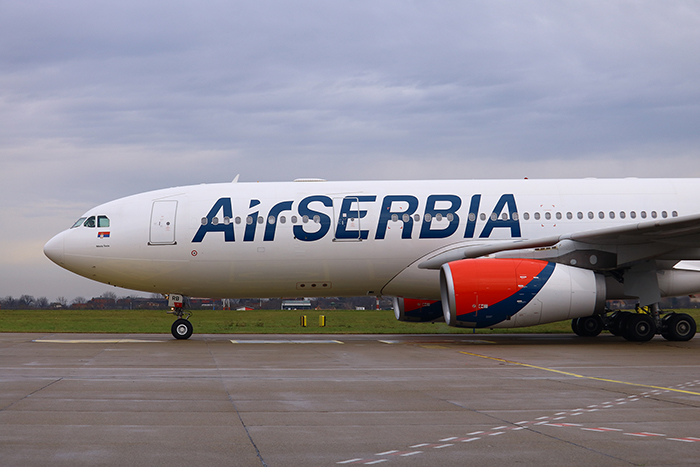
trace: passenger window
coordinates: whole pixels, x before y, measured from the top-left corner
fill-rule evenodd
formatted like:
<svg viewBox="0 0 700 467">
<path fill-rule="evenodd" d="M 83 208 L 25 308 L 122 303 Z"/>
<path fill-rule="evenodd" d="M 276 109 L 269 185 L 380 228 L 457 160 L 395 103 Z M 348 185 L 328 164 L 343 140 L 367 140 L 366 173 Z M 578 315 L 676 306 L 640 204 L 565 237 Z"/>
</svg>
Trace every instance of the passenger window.
<svg viewBox="0 0 700 467">
<path fill-rule="evenodd" d="M 600 211 L 598 214 L 598 216 L 600 219 L 604 219 L 605 215 L 604 212 Z"/>
<path fill-rule="evenodd" d="M 661 216 L 662 214 L 662 218 L 667 218 L 668 216 L 667 212 L 666 211 L 662 211 Z"/>
<path fill-rule="evenodd" d="M 622 210 L 619 214 L 621 219 L 625 219 L 626 215 L 627 214 L 623 211 Z"/>
<path fill-rule="evenodd" d="M 572 218 L 573 220 L 573 214 L 571 212 L 567 212 L 567 219 L 571 220 Z"/>
<path fill-rule="evenodd" d="M 590 211 L 588 213 L 588 218 L 590 219 L 594 219 L 594 213 Z"/>
<path fill-rule="evenodd" d="M 673 211 L 672 213 L 672 217 L 678 217 L 678 213 L 677 211 Z"/>
<path fill-rule="evenodd" d="M 537 220 L 540 220 L 540 214 L 539 212 L 535 212 L 534 214 L 534 218 Z"/>
<path fill-rule="evenodd" d="M 546 220 L 550 220 L 551 218 L 551 214 L 550 212 L 546 212 L 545 214 L 545 218 Z"/>
<path fill-rule="evenodd" d="M 556 213 L 556 218 L 557 220 L 561 220 L 562 218 L 562 214 L 559 212 Z"/>
<path fill-rule="evenodd" d="M 641 218 L 646 219 L 647 215 L 646 211 L 642 211 L 641 214 Z"/>
<path fill-rule="evenodd" d="M 609 214 L 610 219 L 614 219 L 615 217 L 615 213 L 612 211 L 610 211 Z"/>
<path fill-rule="evenodd" d="M 101 228 L 105 228 L 110 227 L 110 222 L 107 216 L 98 216 L 97 221 L 98 222 L 97 226 Z"/>
<path fill-rule="evenodd" d="M 531 215 L 527 212 L 526 211 L 523 215 L 523 217 L 525 220 L 529 220 L 530 216 Z"/>
<path fill-rule="evenodd" d="M 95 226 L 95 216 L 91 216 L 85 221 L 84 225 L 85 227 L 94 228 Z"/>
<path fill-rule="evenodd" d="M 485 213 L 481 213 L 480 215 L 480 219 L 483 221 L 487 220 L 486 219 L 486 215 Z"/>
<path fill-rule="evenodd" d="M 583 219 L 583 217 L 584 217 L 582 212 L 578 212 L 577 215 L 578 219 Z"/>
<path fill-rule="evenodd" d="M 651 213 L 651 217 L 655 219 L 656 217 L 657 219 L 657 213 L 656 211 L 652 211 Z"/>
<path fill-rule="evenodd" d="M 630 217 L 633 219 L 637 218 L 636 217 L 636 213 L 635 211 L 631 211 L 630 213 Z"/>
<path fill-rule="evenodd" d="M 87 218 L 83 217 L 79 219 L 78 219 L 71 228 L 76 228 L 82 225 L 83 223 L 86 219 Z"/>
</svg>

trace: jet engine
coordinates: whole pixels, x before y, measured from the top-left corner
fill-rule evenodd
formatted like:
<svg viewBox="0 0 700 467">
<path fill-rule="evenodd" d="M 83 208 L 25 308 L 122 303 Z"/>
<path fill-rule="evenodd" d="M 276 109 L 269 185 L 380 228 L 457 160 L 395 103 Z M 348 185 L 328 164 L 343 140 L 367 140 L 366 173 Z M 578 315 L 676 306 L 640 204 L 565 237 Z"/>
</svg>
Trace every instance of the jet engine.
<svg viewBox="0 0 700 467">
<path fill-rule="evenodd" d="M 400 321 L 413 322 L 428 322 L 437 320 L 442 321 L 443 317 L 443 309 L 440 301 L 432 300 L 423 300 L 398 297 L 394 297 L 394 308 L 396 319 Z"/>
<path fill-rule="evenodd" d="M 593 315 L 604 311 L 606 295 L 605 277 L 593 271 L 540 260 L 479 258 L 460 260 L 444 264 L 441 269 L 440 280 L 443 312 L 446 323 L 452 326 L 480 328 L 487 327 L 512 327 L 527 326 Z"/>
</svg>

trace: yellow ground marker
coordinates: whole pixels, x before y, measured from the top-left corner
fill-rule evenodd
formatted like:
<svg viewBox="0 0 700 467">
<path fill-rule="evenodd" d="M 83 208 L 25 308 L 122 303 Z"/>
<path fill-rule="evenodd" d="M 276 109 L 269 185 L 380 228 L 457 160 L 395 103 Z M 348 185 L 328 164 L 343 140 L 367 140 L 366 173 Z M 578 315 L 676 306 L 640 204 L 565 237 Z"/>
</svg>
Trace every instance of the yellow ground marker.
<svg viewBox="0 0 700 467">
<path fill-rule="evenodd" d="M 700 393 L 686 390 L 635 383 L 595 377 L 582 375 L 529 364 L 478 354 L 464 351 L 460 351 L 460 353 L 471 356 L 517 365 L 560 374 L 573 377 L 620 384 L 641 387 L 657 389 L 700 396 Z"/>
</svg>

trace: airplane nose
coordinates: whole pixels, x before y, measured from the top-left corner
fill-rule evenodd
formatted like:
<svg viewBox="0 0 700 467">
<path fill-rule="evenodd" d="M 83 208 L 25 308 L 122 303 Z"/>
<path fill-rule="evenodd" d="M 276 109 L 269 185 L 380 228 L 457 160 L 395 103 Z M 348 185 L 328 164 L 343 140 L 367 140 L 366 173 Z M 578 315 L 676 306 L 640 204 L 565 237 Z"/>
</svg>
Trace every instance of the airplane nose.
<svg viewBox="0 0 700 467">
<path fill-rule="evenodd" d="M 51 260 L 58 265 L 62 265 L 63 261 L 64 253 L 64 231 L 55 236 L 46 243 L 44 247 L 44 254 Z"/>
</svg>

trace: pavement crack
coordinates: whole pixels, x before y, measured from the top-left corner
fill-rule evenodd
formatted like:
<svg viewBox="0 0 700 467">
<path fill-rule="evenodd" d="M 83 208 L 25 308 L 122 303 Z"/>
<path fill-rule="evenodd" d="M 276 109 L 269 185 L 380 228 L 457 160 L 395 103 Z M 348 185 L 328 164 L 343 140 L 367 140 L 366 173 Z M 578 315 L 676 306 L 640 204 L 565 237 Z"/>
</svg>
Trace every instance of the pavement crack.
<svg viewBox="0 0 700 467">
<path fill-rule="evenodd" d="M 269 467 L 264 460 L 259 449 L 254 441 L 250 432 L 242 417 L 240 412 L 237 407 L 232 395 L 226 387 L 218 362 L 212 353 L 208 340 L 206 343 L 207 349 L 212 359 L 216 366 L 217 372 L 219 375 L 219 379 L 223 388 L 226 393 L 231 404 L 234 409 L 241 424 L 254 450 L 263 467 Z"/>
</svg>

